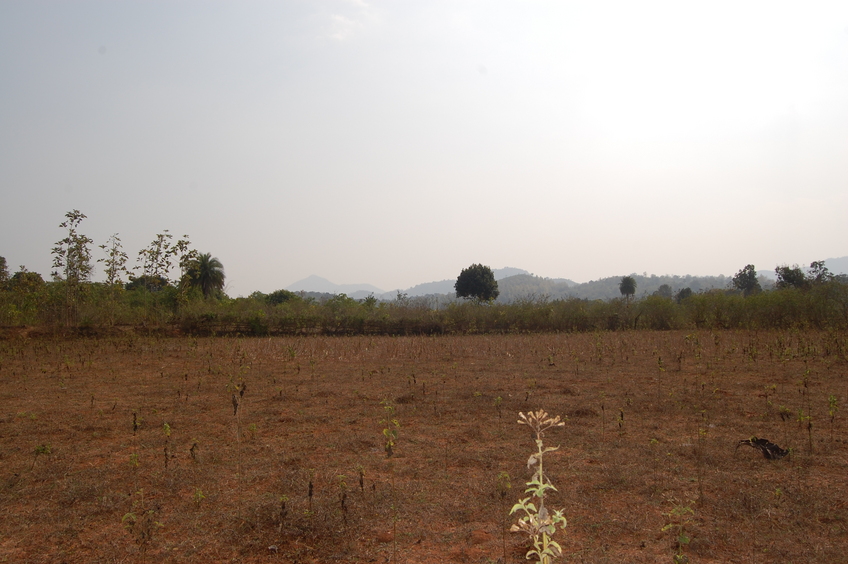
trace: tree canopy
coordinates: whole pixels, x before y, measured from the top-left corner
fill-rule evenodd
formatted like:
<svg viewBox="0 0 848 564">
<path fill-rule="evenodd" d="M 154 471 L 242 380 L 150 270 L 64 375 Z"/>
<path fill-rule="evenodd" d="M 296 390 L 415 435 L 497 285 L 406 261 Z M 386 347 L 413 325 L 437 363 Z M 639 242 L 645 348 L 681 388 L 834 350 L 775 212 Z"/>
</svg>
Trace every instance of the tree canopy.
<svg viewBox="0 0 848 564">
<path fill-rule="evenodd" d="M 806 276 L 802 269 L 797 265 L 790 267 L 786 265 L 775 267 L 775 271 L 777 278 L 776 286 L 781 289 L 791 287 L 799 289 L 805 289 L 808 285 L 808 281 Z"/>
<path fill-rule="evenodd" d="M 825 264 L 825 261 L 815 261 L 810 264 L 808 279 L 815 284 L 819 284 L 831 281 L 834 277 Z"/>
<path fill-rule="evenodd" d="M 637 285 L 636 280 L 631 276 L 626 276 L 621 279 L 619 286 L 620 293 L 627 298 L 634 295 L 636 291 Z"/>
<path fill-rule="evenodd" d="M 79 233 L 78 229 L 83 219 L 88 216 L 75 209 L 65 214 L 66 220 L 59 225 L 60 228 L 67 229 L 67 236 L 56 242 L 52 252 L 54 256 L 53 263 L 54 270 L 52 274 L 55 280 L 63 280 L 71 284 L 75 284 L 88 281 L 93 270 L 90 247 L 93 242 L 90 238 Z"/>
<path fill-rule="evenodd" d="M 188 264 L 186 278 L 189 286 L 199 288 L 206 299 L 222 292 L 224 286 L 225 276 L 223 265 L 220 261 L 209 253 L 199 254 Z"/>
<path fill-rule="evenodd" d="M 758 280 L 755 266 L 751 264 L 748 264 L 733 277 L 732 282 L 735 288 L 743 292 L 746 297 L 753 294 L 759 293 L 762 289 Z"/>
<path fill-rule="evenodd" d="M 673 296 L 673 291 L 670 285 L 666 284 L 662 284 L 654 293 L 655 296 L 671 299 Z"/>
<path fill-rule="evenodd" d="M 455 284 L 455 288 L 457 297 L 469 299 L 473 299 L 480 302 L 486 302 L 491 301 L 497 298 L 499 294 L 498 285 L 491 268 L 480 264 L 472 264 L 471 266 L 462 270 Z"/>
<path fill-rule="evenodd" d="M 678 291 L 675 295 L 675 300 L 678 304 L 682 302 L 693 295 L 692 288 L 687 287 Z"/>
</svg>

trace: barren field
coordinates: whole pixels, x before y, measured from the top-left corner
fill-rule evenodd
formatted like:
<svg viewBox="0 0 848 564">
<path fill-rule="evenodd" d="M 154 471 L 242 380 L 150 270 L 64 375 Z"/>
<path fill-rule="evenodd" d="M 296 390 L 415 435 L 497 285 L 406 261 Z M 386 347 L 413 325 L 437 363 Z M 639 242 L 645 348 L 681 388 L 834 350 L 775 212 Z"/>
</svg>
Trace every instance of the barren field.
<svg viewBox="0 0 848 564">
<path fill-rule="evenodd" d="M 14 338 L 0 343 L 0 562 L 406 562 L 523 563 L 528 539 L 506 531 L 517 518 L 508 511 L 524 493 L 528 457 L 536 449 L 528 428 L 517 424 L 518 413 L 539 409 L 568 418 L 565 425 L 546 434 L 546 444 L 562 446 L 545 457 L 546 474 L 557 488 L 547 507 L 563 509 L 569 526 L 556 534 L 568 563 L 672 563 L 679 551 L 692 563 L 848 563 L 848 372 L 846 335 L 824 332 L 710 332 L 706 331 L 494 336 L 295 338 L 165 338 L 128 335 L 84 339 Z M 761 436 L 792 452 L 776 461 L 738 441 Z M 386 456 L 384 428 L 399 431 L 392 458 Z"/>
</svg>

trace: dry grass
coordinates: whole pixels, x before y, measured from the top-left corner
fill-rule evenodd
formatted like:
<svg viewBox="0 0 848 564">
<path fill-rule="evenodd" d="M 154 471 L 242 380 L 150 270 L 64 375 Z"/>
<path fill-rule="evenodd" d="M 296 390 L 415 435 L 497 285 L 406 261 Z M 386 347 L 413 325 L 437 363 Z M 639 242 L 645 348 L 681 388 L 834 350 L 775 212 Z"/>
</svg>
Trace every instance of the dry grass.
<svg viewBox="0 0 848 564">
<path fill-rule="evenodd" d="M 695 511 L 687 530 L 694 540 L 684 549 L 692 562 L 840 562 L 848 545 L 848 439 L 843 421 L 847 413 L 846 339 L 840 334 L 793 332 L 642 332 L 528 336 L 165 339 L 132 337 L 62 341 L 18 339 L 0 343 L 0 561 L 15 562 L 317 562 L 344 561 L 477 562 L 502 560 L 504 513 L 520 495 L 527 476 L 526 455 L 533 447 L 527 428 L 516 424 L 517 412 L 540 408 L 570 417 L 564 428 L 551 432 L 545 442 L 563 447 L 546 458 L 546 471 L 560 490 L 550 498 L 551 507 L 564 507 L 569 526 L 558 537 L 568 562 L 671 562 L 677 547 L 673 533 L 661 531 L 674 504 L 689 503 Z M 756 434 L 794 450 L 786 460 L 769 461 L 751 448 L 734 449 L 738 441 Z M 384 399 L 391 400 L 401 426 L 394 457 L 386 459 L 381 423 Z M 506 561 L 522 563 L 527 541 L 519 534 L 506 538 Z M 504 505 L 497 491 L 500 472 L 510 473 L 513 488 Z M 248 384 L 239 408 L 240 442 L 231 398 L 242 382 Z M 831 440 L 828 395 L 836 394 L 840 406 Z M 806 422 L 797 422 L 799 410 L 812 416 L 812 453 Z M 141 423 L 133 434 L 133 411 Z"/>
</svg>

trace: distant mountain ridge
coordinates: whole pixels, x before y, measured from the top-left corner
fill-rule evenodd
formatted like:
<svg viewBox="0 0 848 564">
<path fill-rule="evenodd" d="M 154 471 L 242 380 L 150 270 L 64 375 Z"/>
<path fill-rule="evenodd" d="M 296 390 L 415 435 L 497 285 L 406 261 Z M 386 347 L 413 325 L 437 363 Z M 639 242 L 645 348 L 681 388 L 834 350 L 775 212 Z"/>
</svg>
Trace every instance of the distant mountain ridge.
<svg viewBox="0 0 848 564">
<path fill-rule="evenodd" d="M 371 294 L 378 295 L 386 293 L 375 286 L 368 284 L 336 284 L 324 278 L 315 275 L 311 275 L 288 286 L 284 289 L 294 292 L 312 292 L 332 294 L 343 294 L 359 299 L 366 297 Z"/>
<path fill-rule="evenodd" d="M 608 277 L 583 283 L 577 283 L 569 279 L 559 278 L 553 279 L 536 276 L 520 268 L 507 267 L 493 270 L 500 291 L 499 302 L 508 303 L 525 299 L 562 299 L 569 298 L 592 299 L 608 299 L 620 297 L 619 284 L 623 275 Z M 400 292 L 410 298 L 429 296 L 453 296 L 455 279 L 450 279 L 419 284 L 404 290 L 384 291 L 370 284 L 336 284 L 315 274 L 290 285 L 286 289 L 290 291 L 333 295 L 343 293 L 354 299 L 363 299 L 371 295 L 382 300 L 394 300 Z M 651 295 L 663 285 L 668 285 L 674 293 L 684 288 L 690 288 L 693 292 L 728 288 L 732 283 L 732 276 L 654 275 L 644 275 L 630 274 L 637 282 L 637 296 Z M 848 256 L 824 260 L 827 267 L 833 274 L 848 274 Z M 775 280 L 774 270 L 762 270 L 758 272 L 765 289 Z"/>
<path fill-rule="evenodd" d="M 362 299 L 372 294 L 377 298 L 387 300 L 395 299 L 399 291 L 409 297 L 417 297 L 429 295 L 452 294 L 454 290 L 455 279 L 423 283 L 404 290 L 386 291 L 369 284 L 336 284 L 322 277 L 316 275 L 312 275 L 290 285 L 284 289 L 294 292 L 310 292 L 324 294 L 339 294 L 343 293 L 355 299 Z M 516 275 L 529 275 L 528 271 L 512 267 L 506 267 L 499 269 L 494 269 L 493 273 L 497 281 Z"/>
<path fill-rule="evenodd" d="M 844 257 L 824 259 L 825 267 L 834 275 L 844 274 L 848 274 L 848 256 Z M 777 280 L 775 269 L 769 270 L 758 270 L 757 273 L 759 277 L 763 277 L 773 281 Z M 809 269 L 809 265 L 805 264 L 801 264 L 800 267 L 805 271 Z M 793 264 L 787 266 L 795 266 Z"/>
</svg>

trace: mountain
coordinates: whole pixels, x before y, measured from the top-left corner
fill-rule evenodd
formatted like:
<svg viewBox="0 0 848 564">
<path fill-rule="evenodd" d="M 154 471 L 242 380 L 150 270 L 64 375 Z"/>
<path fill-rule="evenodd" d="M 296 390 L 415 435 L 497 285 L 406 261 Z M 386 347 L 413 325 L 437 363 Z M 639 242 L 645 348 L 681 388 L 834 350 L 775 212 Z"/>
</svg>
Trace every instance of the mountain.
<svg viewBox="0 0 848 564">
<path fill-rule="evenodd" d="M 493 270 L 500 291 L 499 302 L 508 303 L 523 299 L 562 299 L 569 298 L 592 299 L 608 299 L 621 297 L 619 286 L 622 276 L 615 276 L 582 283 L 562 278 L 555 279 L 538 277 L 522 269 L 510 267 Z M 437 296 L 453 296 L 455 279 L 449 279 L 419 284 L 405 290 L 384 291 L 370 284 L 335 284 L 321 277 L 313 275 L 288 286 L 286 290 L 298 292 L 313 292 L 330 295 L 343 293 L 355 299 L 363 299 L 373 294 L 379 299 L 390 301 L 396 299 L 398 291 L 410 297 Z M 662 285 L 670 286 L 674 294 L 685 287 L 695 292 L 713 289 L 725 289 L 731 286 L 732 276 L 655 275 L 647 276 L 631 274 L 637 283 L 637 296 L 652 295 Z M 826 260 L 825 265 L 834 274 L 848 274 L 848 256 Z M 775 279 L 774 270 L 760 270 L 758 274 L 764 289 L 772 287 Z"/>
<path fill-rule="evenodd" d="M 848 274 L 848 256 L 843 257 L 826 259 L 824 262 L 829 271 L 833 274 Z"/>
<path fill-rule="evenodd" d="M 845 257 L 831 258 L 824 260 L 826 268 L 834 275 L 844 274 L 848 274 L 848 256 Z M 770 270 L 757 270 L 758 277 L 763 277 L 776 282 L 776 273 L 774 268 Z M 809 265 L 803 264 L 805 265 L 799 265 L 805 273 L 809 269 Z"/>
<path fill-rule="evenodd" d="M 410 297 L 416 297 L 429 295 L 446 294 L 454 294 L 456 279 L 447 279 L 445 280 L 437 281 L 419 284 L 402 291 Z M 522 269 L 511 267 L 506 267 L 499 269 L 494 269 L 493 273 L 495 280 L 499 281 L 511 277 L 519 275 L 530 275 L 527 271 Z M 390 292 L 380 298 L 387 299 L 394 299 L 397 294 Z"/>
<path fill-rule="evenodd" d="M 497 301 L 508 303 L 523 299 L 556 299 L 570 296 L 570 288 L 577 284 L 573 281 L 565 279 L 551 279 L 534 276 L 530 274 L 518 274 L 498 280 L 499 297 Z"/>
<path fill-rule="evenodd" d="M 519 275 L 531 275 L 528 271 L 522 269 L 511 267 L 506 267 L 499 269 L 494 269 L 493 272 L 495 280 L 498 281 L 512 276 Z"/>
<path fill-rule="evenodd" d="M 455 279 L 453 279 L 419 284 L 404 291 L 409 297 L 413 297 L 437 294 L 450 294 L 454 292 Z M 391 297 L 386 299 L 392 299 L 396 296 L 395 292 Z"/>
<path fill-rule="evenodd" d="M 285 289 L 294 292 L 312 292 L 332 294 L 340 294 L 344 293 L 350 297 L 360 299 L 372 294 L 379 295 L 386 292 L 370 284 L 335 284 L 324 278 L 314 275 L 312 275 L 290 285 Z"/>
<path fill-rule="evenodd" d="M 542 298 L 551 300 L 571 298 L 590 299 L 608 299 L 621 297 L 619 286 L 622 276 L 609 277 L 580 284 L 564 279 L 550 279 L 527 275 L 516 275 L 498 281 L 500 293 L 498 301 L 508 303 L 523 299 L 537 299 Z M 731 279 L 724 276 L 653 276 L 631 275 L 637 282 L 637 296 L 651 295 L 665 284 L 671 287 L 673 293 L 687 287 L 696 292 L 716 288 L 727 288 Z"/>
<path fill-rule="evenodd" d="M 721 275 L 717 276 L 669 275 L 658 276 L 654 275 L 647 276 L 631 274 L 637 283 L 636 296 L 645 296 L 653 294 L 663 285 L 667 285 L 671 287 L 673 294 L 686 287 L 695 292 L 713 289 L 723 289 L 729 287 L 732 278 Z M 622 276 L 613 276 L 573 286 L 569 290 L 570 296 L 586 299 L 607 299 L 621 297 L 619 286 Z"/>
</svg>

